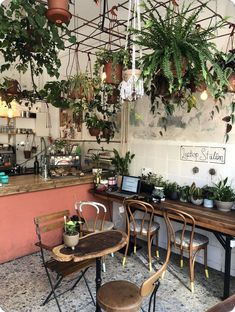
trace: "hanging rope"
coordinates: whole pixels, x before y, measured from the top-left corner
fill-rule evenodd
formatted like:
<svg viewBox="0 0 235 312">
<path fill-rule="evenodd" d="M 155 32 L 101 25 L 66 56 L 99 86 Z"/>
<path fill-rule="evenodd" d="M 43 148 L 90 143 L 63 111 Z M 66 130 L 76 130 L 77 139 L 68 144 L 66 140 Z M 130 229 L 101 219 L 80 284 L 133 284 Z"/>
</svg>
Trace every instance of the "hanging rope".
<svg viewBox="0 0 235 312">
<path fill-rule="evenodd" d="M 144 95 L 143 79 L 140 77 L 141 73 L 140 69 L 136 69 L 136 57 L 137 51 L 135 42 L 136 38 L 136 34 L 134 33 L 131 35 L 133 36 L 131 52 L 132 53 L 131 58 L 132 64 L 131 71 L 127 71 L 124 74 L 124 79 L 119 86 L 121 98 L 126 101 L 135 101 Z M 130 0 L 129 3 L 128 15 L 127 26 L 127 33 L 126 37 L 125 50 L 129 49 L 128 48 L 129 38 L 130 35 L 129 30 L 132 20 L 132 28 L 139 31 L 141 30 L 140 7 L 139 0 Z M 142 47 L 138 47 L 139 55 L 140 60 L 142 56 Z"/>
</svg>

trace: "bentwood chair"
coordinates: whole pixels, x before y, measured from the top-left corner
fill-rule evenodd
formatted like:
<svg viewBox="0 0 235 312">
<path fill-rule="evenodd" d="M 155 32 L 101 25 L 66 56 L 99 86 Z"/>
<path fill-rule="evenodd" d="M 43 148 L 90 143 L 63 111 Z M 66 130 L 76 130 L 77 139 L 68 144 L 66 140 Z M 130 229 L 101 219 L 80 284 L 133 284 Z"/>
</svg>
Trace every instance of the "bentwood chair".
<svg viewBox="0 0 235 312">
<path fill-rule="evenodd" d="M 125 254 L 123 260 L 123 266 L 125 265 L 126 261 L 127 254 L 129 246 L 130 238 L 132 235 L 134 238 L 134 255 L 136 252 L 136 240 L 137 236 L 139 237 L 143 237 L 147 238 L 148 249 L 148 253 L 149 269 L 151 272 L 152 268 L 152 243 L 155 236 L 156 238 L 156 255 L 159 259 L 158 244 L 158 235 L 160 224 L 154 221 L 154 208 L 151 204 L 141 201 L 132 199 L 128 199 L 124 201 L 125 212 L 126 214 L 127 226 L 128 242 L 126 246 Z M 142 213 L 139 219 L 135 213 L 136 210 L 141 211 Z"/>
<path fill-rule="evenodd" d="M 141 307 L 142 302 L 144 297 L 150 296 L 148 308 L 148 312 L 155 312 L 156 300 L 156 293 L 158 288 L 160 284 L 159 279 L 165 272 L 167 268 L 168 263 L 170 256 L 170 234 L 167 227 L 167 251 L 165 260 L 161 268 L 157 271 L 145 281 L 144 281 L 140 287 L 135 284 L 128 281 L 122 280 L 111 281 L 106 283 L 99 288 L 97 295 L 97 300 L 99 305 L 104 311 L 111 312 L 136 312 L 141 310 L 144 311 Z M 164 218 L 165 220 L 165 213 Z"/>
<path fill-rule="evenodd" d="M 48 295 L 42 304 L 43 306 L 50 300 L 53 295 L 59 310 L 62 311 L 58 300 L 58 296 L 70 290 L 73 290 L 82 278 L 84 278 L 88 291 L 95 306 L 95 302 L 88 284 L 85 274 L 89 267 L 95 266 L 95 261 L 94 259 L 78 262 L 68 261 L 70 262 L 60 262 L 50 257 L 48 257 L 47 253 L 52 251 L 53 247 L 61 243 L 62 238 L 62 234 L 64 226 L 64 216 L 69 216 L 69 210 L 65 210 L 63 211 L 55 212 L 50 214 L 38 216 L 34 218 L 34 222 L 36 226 L 36 231 L 38 238 L 38 242 L 35 244 L 40 247 L 42 261 L 48 278 L 51 289 L 50 293 Z M 57 293 L 57 288 L 61 283 L 64 277 L 71 276 L 73 282 L 70 288 L 60 293 Z M 51 246 L 52 240 L 54 246 Z M 74 273 L 78 273 L 76 277 Z M 52 276 L 55 274 L 57 276 Z"/>
<path fill-rule="evenodd" d="M 106 219 L 107 209 L 102 203 L 90 201 L 83 201 L 79 202 L 75 202 L 75 208 L 77 212 L 79 219 L 81 222 L 80 228 L 80 232 L 84 235 L 95 232 L 110 230 L 114 229 L 114 223 L 110 221 L 104 220 Z M 102 264 L 103 270 L 105 273 L 106 269 L 105 262 L 103 259 Z"/>
<path fill-rule="evenodd" d="M 167 208 L 166 216 L 166 220 L 170 233 L 170 240 L 172 245 L 180 250 L 180 267 L 183 268 L 183 255 L 184 251 L 189 252 L 189 265 L 190 283 L 191 291 L 194 292 L 194 282 L 195 278 L 194 273 L 194 269 L 196 257 L 199 251 L 204 250 L 204 259 L 205 275 L 207 279 L 209 276 L 207 266 L 207 248 L 209 241 L 208 237 L 204 235 L 195 232 L 195 220 L 190 214 L 174 209 Z M 181 229 L 174 230 L 174 225 L 172 221 L 174 220 L 181 221 L 180 225 Z M 176 224 L 179 225 L 179 223 Z"/>
<path fill-rule="evenodd" d="M 235 303 L 235 295 L 233 295 L 227 298 L 227 299 L 223 301 L 218 303 L 212 307 L 207 310 L 206 312 L 229 312 L 234 311 Z"/>
</svg>

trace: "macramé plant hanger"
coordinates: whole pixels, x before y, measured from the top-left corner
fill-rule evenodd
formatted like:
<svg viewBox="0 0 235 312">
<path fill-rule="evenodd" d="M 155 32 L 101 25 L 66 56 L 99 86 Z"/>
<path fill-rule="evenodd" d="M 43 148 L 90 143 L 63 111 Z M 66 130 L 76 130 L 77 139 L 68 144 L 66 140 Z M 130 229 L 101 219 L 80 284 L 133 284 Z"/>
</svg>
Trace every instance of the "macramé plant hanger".
<svg viewBox="0 0 235 312">
<path fill-rule="evenodd" d="M 123 76 L 123 80 L 119 86 L 120 90 L 120 95 L 123 100 L 128 101 L 135 101 L 144 95 L 144 91 L 143 80 L 141 76 L 141 70 L 138 68 L 136 56 L 137 56 L 137 48 L 138 48 L 139 55 L 140 60 L 142 56 L 142 47 L 139 46 L 137 47 L 135 43 L 136 36 L 134 32 L 132 35 L 131 50 L 131 68 L 124 71 Z M 128 48 L 128 44 L 129 38 L 131 34 L 131 30 L 130 27 L 135 30 L 136 29 L 141 30 L 140 9 L 140 5 L 139 0 L 129 0 L 129 8 L 128 13 L 127 28 L 128 32 L 126 36 L 126 40 L 125 49 L 126 51 Z"/>
</svg>

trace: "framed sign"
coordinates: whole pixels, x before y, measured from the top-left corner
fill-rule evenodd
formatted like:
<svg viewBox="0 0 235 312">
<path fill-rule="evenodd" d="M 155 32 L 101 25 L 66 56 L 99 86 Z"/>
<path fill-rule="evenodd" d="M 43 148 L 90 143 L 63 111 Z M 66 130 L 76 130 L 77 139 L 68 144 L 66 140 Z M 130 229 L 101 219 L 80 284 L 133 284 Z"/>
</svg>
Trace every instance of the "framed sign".
<svg viewBox="0 0 235 312">
<path fill-rule="evenodd" d="M 184 161 L 203 162 L 208 163 L 225 164 L 226 150 L 225 148 L 221 147 L 216 147 L 196 146 L 181 146 L 180 149 L 180 160 Z"/>
</svg>

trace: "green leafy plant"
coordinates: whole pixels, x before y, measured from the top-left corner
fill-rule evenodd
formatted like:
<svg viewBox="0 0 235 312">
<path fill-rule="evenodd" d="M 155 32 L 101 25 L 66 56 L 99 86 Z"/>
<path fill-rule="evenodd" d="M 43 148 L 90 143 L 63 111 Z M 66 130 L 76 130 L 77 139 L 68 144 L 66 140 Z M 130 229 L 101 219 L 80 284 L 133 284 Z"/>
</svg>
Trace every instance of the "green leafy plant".
<svg viewBox="0 0 235 312">
<path fill-rule="evenodd" d="M 164 185 L 164 193 L 166 196 L 167 197 L 171 199 L 177 199 L 178 197 L 179 187 L 178 183 L 174 182 L 172 182 L 166 181 Z"/>
<path fill-rule="evenodd" d="M 151 110 L 154 114 L 156 109 L 162 104 L 165 109 L 166 116 L 173 115 L 177 106 L 184 107 L 188 113 L 194 107 L 196 107 L 196 101 L 191 86 L 192 81 L 196 87 L 201 84 L 201 76 L 209 91 L 213 96 L 227 84 L 227 78 L 230 72 L 221 68 L 221 67 L 215 60 L 215 55 L 218 51 L 215 44 L 211 39 L 214 38 L 216 30 L 225 26 L 225 20 L 221 20 L 204 28 L 199 25 L 199 16 L 206 4 L 203 4 L 192 10 L 192 3 L 187 6 L 184 3 L 179 11 L 175 12 L 171 1 L 166 9 L 166 13 L 164 17 L 155 7 L 151 0 L 146 0 L 143 5 L 145 13 L 142 14 L 143 27 L 142 30 L 132 30 L 137 36 L 136 43 L 140 46 L 147 48 L 150 52 L 143 56 L 142 61 L 143 75 L 147 92 L 151 97 Z M 166 127 L 166 123 L 162 127 Z"/>
<path fill-rule="evenodd" d="M 64 223 L 64 233 L 67 235 L 71 236 L 75 235 L 79 233 L 79 221 L 75 221 L 69 220 Z"/>
<path fill-rule="evenodd" d="M 196 186 L 195 182 L 193 182 L 189 189 L 189 195 L 195 200 L 199 199 L 203 199 L 203 192 L 202 188 Z"/>
<path fill-rule="evenodd" d="M 91 157 L 91 159 L 95 166 L 95 168 L 100 168 L 100 156 L 97 152 L 96 155 L 94 152 Z"/>
<path fill-rule="evenodd" d="M 151 184 L 155 186 L 158 186 L 163 187 L 165 184 L 165 182 L 162 176 L 155 173 L 150 172 L 150 173 L 146 174 L 148 175 L 146 176 L 143 175 L 142 178 L 147 184 Z"/>
<path fill-rule="evenodd" d="M 56 25 L 49 21 L 45 16 L 46 6 L 40 2 L 36 2 L 33 0 L 15 0 L 10 2 L 8 7 L 1 5 L 0 8 L 0 52 L 2 53 L 4 60 L 0 68 L 0 72 L 7 70 L 13 63 L 18 71 L 25 73 L 29 68 L 31 71 L 31 76 L 34 88 L 36 90 L 36 85 L 33 77 L 42 74 L 45 68 L 49 75 L 59 77 L 59 72 L 58 70 L 61 65 L 61 62 L 58 56 L 58 52 L 65 49 L 64 41 L 61 35 L 64 34 L 68 35 L 69 42 L 74 43 L 76 42 L 76 37 L 71 35 L 70 31 L 66 25 Z"/>
<path fill-rule="evenodd" d="M 235 201 L 235 192 L 231 185 L 228 185 L 228 177 L 227 177 L 223 180 L 224 179 L 220 180 L 217 184 L 214 184 L 214 199 L 219 201 L 230 202 L 231 202 Z"/>
<path fill-rule="evenodd" d="M 190 187 L 187 185 L 179 187 L 179 197 L 181 201 L 188 202 L 189 200 L 190 195 L 189 192 Z"/>
<path fill-rule="evenodd" d="M 206 186 L 203 186 L 202 190 L 203 198 L 211 200 L 214 200 L 215 198 L 215 194 L 214 196 L 215 190 L 216 189 L 212 186 L 204 185 Z"/>
<path fill-rule="evenodd" d="M 111 161 L 112 165 L 114 165 L 115 169 L 117 173 L 117 174 L 122 175 L 129 175 L 129 166 L 135 156 L 135 154 L 131 154 L 131 152 L 129 151 L 125 153 L 124 157 L 122 157 L 116 149 L 113 149 L 114 156 Z"/>
</svg>

